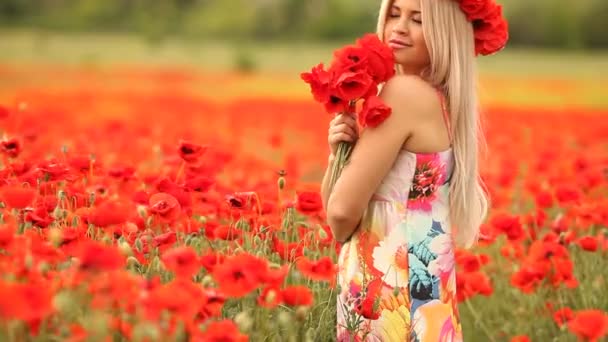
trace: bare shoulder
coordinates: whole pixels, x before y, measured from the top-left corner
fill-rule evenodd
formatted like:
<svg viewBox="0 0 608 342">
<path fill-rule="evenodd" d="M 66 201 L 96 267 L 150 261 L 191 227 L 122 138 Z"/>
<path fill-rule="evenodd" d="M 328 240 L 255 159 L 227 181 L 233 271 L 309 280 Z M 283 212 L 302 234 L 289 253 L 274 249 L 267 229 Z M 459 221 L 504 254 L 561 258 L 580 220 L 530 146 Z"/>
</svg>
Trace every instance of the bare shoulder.
<svg viewBox="0 0 608 342">
<path fill-rule="evenodd" d="M 436 96 L 436 90 L 428 83 L 418 76 L 408 75 L 396 75 L 385 83 L 379 96 L 383 99 L 383 101 L 393 109 L 393 112 L 402 117 L 406 117 L 410 118 L 414 116 L 423 115 L 433 108 L 432 104 Z"/>
</svg>

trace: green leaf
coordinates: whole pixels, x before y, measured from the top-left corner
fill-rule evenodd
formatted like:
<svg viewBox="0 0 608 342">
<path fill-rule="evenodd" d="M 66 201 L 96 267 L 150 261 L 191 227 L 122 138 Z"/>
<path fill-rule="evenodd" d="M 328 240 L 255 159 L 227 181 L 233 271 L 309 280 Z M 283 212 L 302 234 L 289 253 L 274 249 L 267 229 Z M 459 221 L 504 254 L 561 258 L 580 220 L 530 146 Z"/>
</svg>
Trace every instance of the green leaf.
<svg viewBox="0 0 608 342">
<path fill-rule="evenodd" d="M 408 252 L 415 255 L 424 265 L 428 267 L 429 263 L 438 256 L 430 250 L 428 246 L 433 238 L 428 237 L 423 240 L 417 243 L 409 245 Z"/>
</svg>

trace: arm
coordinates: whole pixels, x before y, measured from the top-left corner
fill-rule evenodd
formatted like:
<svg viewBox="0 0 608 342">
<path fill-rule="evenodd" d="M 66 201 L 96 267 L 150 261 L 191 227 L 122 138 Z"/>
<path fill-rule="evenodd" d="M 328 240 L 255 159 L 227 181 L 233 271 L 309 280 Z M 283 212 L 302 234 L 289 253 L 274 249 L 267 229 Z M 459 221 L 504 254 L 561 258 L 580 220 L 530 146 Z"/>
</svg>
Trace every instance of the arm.
<svg viewBox="0 0 608 342">
<path fill-rule="evenodd" d="M 322 181 L 321 190 L 322 201 L 324 210 L 327 212 L 327 205 L 330 193 L 329 192 L 329 184 L 331 169 L 332 169 L 335 157 L 333 154 L 330 154 L 328 158 L 328 164 Z"/>
<path fill-rule="evenodd" d="M 327 203 L 327 221 L 336 240 L 341 242 L 347 240 L 357 228 L 373 194 L 391 168 L 397 156 L 405 141 L 413 134 L 414 126 L 422 123 L 428 116 L 428 105 L 435 94 L 433 88 L 417 77 L 407 76 L 398 76 L 393 78 L 386 83 L 380 95 L 384 102 L 393 109 L 391 115 L 381 124 L 374 128 L 369 127 L 365 128 L 353 150 L 349 161 L 336 183 Z"/>
</svg>

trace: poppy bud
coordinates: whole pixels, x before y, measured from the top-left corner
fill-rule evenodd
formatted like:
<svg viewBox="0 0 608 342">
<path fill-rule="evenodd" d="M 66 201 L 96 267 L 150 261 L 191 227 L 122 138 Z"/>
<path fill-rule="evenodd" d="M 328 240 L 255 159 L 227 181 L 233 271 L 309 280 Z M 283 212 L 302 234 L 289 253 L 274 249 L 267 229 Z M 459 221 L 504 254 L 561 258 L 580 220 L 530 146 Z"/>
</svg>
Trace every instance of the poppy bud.
<svg viewBox="0 0 608 342">
<path fill-rule="evenodd" d="M 236 315 L 234 321 L 242 332 L 249 332 L 253 325 L 253 322 L 250 316 L 247 312 L 241 312 Z"/>
<path fill-rule="evenodd" d="M 204 276 L 201 282 L 201 283 L 203 286 L 205 288 L 213 286 L 214 282 L 213 277 L 210 275 L 208 274 Z"/>
<path fill-rule="evenodd" d="M 292 329 L 293 327 L 293 320 L 291 316 L 288 312 L 284 311 L 281 311 L 278 316 L 278 321 L 281 326 L 286 329 Z"/>
<path fill-rule="evenodd" d="M 53 246 L 58 247 L 60 244 L 62 240 L 62 234 L 60 229 L 56 228 L 53 228 L 49 230 L 48 237 L 49 241 L 51 242 Z"/>
<path fill-rule="evenodd" d="M 141 241 L 138 237 L 135 241 L 134 245 L 136 249 L 140 252 L 143 250 L 143 246 Z"/>
<path fill-rule="evenodd" d="M 151 323 L 143 322 L 136 324 L 133 328 L 132 336 L 134 341 L 148 341 L 146 340 L 156 341 L 160 340 L 161 336 L 160 332 L 158 327 Z"/>
<path fill-rule="evenodd" d="M 328 236 L 324 229 L 320 228 L 319 231 L 318 235 L 320 239 L 324 240 L 328 238 Z"/>
<path fill-rule="evenodd" d="M 77 303 L 72 296 L 71 292 L 65 291 L 61 291 L 54 296 L 53 301 L 53 305 L 56 310 L 60 313 L 69 313 L 76 309 L 75 304 Z"/>
<path fill-rule="evenodd" d="M 39 262 L 38 268 L 39 272 L 44 275 L 45 274 L 50 270 L 50 266 L 49 263 L 45 262 L 41 262 L 40 264 Z"/>
<path fill-rule="evenodd" d="M 129 256 L 126 261 L 127 263 L 127 267 L 132 267 L 141 265 L 140 264 L 140 262 L 133 256 Z"/>
<path fill-rule="evenodd" d="M 309 307 L 307 306 L 299 306 L 296 310 L 296 319 L 299 321 L 304 321 L 306 318 L 309 312 Z"/>
<path fill-rule="evenodd" d="M 122 254 L 130 256 L 133 254 L 132 250 L 128 242 L 124 241 L 120 241 L 118 245 L 119 249 L 120 250 Z"/>
<path fill-rule="evenodd" d="M 277 296 L 277 292 L 275 290 L 271 289 L 266 293 L 265 300 L 267 304 L 271 304 L 275 301 Z"/>
</svg>

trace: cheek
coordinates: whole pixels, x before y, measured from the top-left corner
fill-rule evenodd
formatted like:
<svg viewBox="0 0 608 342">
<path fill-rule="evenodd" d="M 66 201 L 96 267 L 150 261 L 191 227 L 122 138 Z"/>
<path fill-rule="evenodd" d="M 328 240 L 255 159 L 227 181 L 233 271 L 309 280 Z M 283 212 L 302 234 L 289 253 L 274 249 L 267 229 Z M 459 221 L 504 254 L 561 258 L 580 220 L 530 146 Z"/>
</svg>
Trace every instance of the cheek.
<svg viewBox="0 0 608 342">
<path fill-rule="evenodd" d="M 412 29 L 412 37 L 415 42 L 418 46 L 424 48 L 426 51 L 426 44 L 421 26 L 417 26 L 416 28 Z"/>
<path fill-rule="evenodd" d="M 383 41 L 386 43 L 390 38 L 391 31 L 394 24 L 390 22 L 387 21 L 385 25 L 385 28 L 383 34 Z"/>
<path fill-rule="evenodd" d="M 428 54 L 428 49 L 426 45 L 426 41 L 425 41 L 423 33 L 421 28 L 416 34 L 414 37 L 416 45 L 418 46 L 420 51 L 422 51 L 426 54 Z"/>
</svg>

